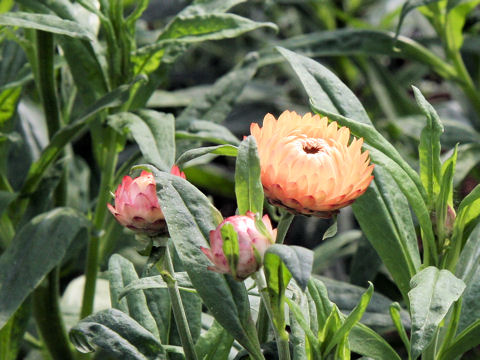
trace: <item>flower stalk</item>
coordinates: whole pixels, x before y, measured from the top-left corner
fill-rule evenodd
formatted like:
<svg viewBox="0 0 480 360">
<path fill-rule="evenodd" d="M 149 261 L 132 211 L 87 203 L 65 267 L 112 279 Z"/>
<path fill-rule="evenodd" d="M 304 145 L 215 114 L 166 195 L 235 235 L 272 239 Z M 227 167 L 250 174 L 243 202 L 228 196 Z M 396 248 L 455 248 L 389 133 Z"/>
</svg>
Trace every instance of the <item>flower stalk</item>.
<svg viewBox="0 0 480 360">
<path fill-rule="evenodd" d="M 268 294 L 267 286 L 264 274 L 262 270 L 260 270 L 255 273 L 252 276 L 255 281 L 260 296 L 271 324 L 275 337 L 277 345 L 279 360 L 290 360 L 289 338 L 287 333 L 285 329 L 285 319 L 281 316 L 275 316 L 275 313 L 272 308 L 270 300 Z"/>
<path fill-rule="evenodd" d="M 106 143 L 107 150 L 104 159 L 103 168 L 98 198 L 93 219 L 94 231 L 89 240 L 86 267 L 86 279 L 82 304 L 81 315 L 81 319 L 91 314 L 93 310 L 94 299 L 98 269 L 99 247 L 100 242 L 103 237 L 103 226 L 108 209 L 107 204 L 110 194 L 111 183 L 114 177 L 115 168 L 117 160 L 116 143 L 117 138 L 115 130 L 109 128 Z"/>
<path fill-rule="evenodd" d="M 159 249 L 161 250 L 160 259 L 157 263 L 156 266 L 162 278 L 166 283 L 170 298 L 173 312 L 175 320 L 182 344 L 186 360 L 196 360 L 197 358 L 193 341 L 188 324 L 185 312 L 177 283 L 174 276 L 175 272 L 169 248 L 167 244 L 166 244 Z"/>
</svg>

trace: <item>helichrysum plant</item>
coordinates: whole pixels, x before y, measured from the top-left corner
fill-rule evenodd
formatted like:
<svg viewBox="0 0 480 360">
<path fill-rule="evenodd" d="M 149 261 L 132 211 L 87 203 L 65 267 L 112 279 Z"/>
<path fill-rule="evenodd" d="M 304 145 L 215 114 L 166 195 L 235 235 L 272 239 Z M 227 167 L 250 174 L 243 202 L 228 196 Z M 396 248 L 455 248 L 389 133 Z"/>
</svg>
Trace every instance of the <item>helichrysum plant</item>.
<svg viewBox="0 0 480 360">
<path fill-rule="evenodd" d="M 355 356 L 383 360 L 453 360 L 480 346 L 479 258 L 480 228 L 480 186 L 473 186 L 462 196 L 458 186 L 478 162 L 480 88 L 474 44 L 479 35 L 474 14 L 479 1 L 408 1 L 400 10 L 398 30 L 407 14 L 418 7 L 437 35 L 435 52 L 410 38 L 378 29 L 367 29 L 355 17 L 375 2 L 352 1 L 338 9 L 329 1 L 294 4 L 253 2 L 208 0 L 194 0 L 170 17 L 150 22 L 144 14 L 154 10 L 149 1 L 92 0 L 22 0 L 0 2 L 0 231 L 0 360 L 15 360 L 19 358 L 65 360 L 107 359 L 164 360 L 312 360 L 349 359 Z M 444 121 L 418 88 L 409 86 L 425 74 L 425 66 L 437 75 L 430 88 L 448 80 L 461 95 L 469 128 Z M 242 103 L 242 121 L 251 127 L 235 135 L 224 124 L 237 100 L 259 98 L 259 94 L 272 114 L 253 115 Z M 364 274 L 363 287 L 323 278 L 311 270 L 348 255 L 353 278 Z M 291 11 L 303 19 L 301 27 L 281 31 L 282 36 L 324 25 L 329 31 L 301 34 L 270 46 L 277 24 L 251 20 L 263 10 L 280 24 L 292 24 Z M 230 69 L 211 85 L 170 91 L 161 88 L 182 73 L 209 75 Z M 362 96 L 357 97 L 334 73 L 309 56 L 362 55 L 330 62 Z M 422 67 L 393 75 L 399 64 L 385 66 L 376 56 L 400 57 Z M 289 96 L 290 83 L 277 84 L 294 72 L 309 98 Z M 348 220 L 350 228 L 323 242 L 336 231 L 337 218 Z M 308 231 L 316 243 L 314 251 L 299 245 Z M 308 221 L 302 234 L 290 226 L 294 218 Z M 302 110 L 309 103 L 312 113 L 284 109 L 286 102 Z M 330 226 L 327 231 L 311 230 L 315 220 Z M 92 143 L 87 155 L 76 139 Z M 228 40 L 188 51 L 202 42 Z M 363 27 L 335 29 L 338 22 Z M 408 146 L 400 131 L 411 131 Z M 248 41 L 236 42 L 239 36 L 249 36 Z M 274 68 L 280 62 L 292 66 Z"/>
</svg>

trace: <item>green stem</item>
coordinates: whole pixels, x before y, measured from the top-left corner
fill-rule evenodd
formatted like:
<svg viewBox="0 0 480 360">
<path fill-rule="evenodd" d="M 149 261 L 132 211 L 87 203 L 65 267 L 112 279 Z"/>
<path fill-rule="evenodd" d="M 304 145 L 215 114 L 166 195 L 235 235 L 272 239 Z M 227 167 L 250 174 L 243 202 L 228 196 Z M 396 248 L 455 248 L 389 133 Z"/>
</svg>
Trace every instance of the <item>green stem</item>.
<svg viewBox="0 0 480 360">
<path fill-rule="evenodd" d="M 283 243 L 287 232 L 294 217 L 294 215 L 282 209 L 281 211 L 281 215 L 277 228 L 277 232 L 276 243 Z"/>
<path fill-rule="evenodd" d="M 105 156 L 102 157 L 103 161 L 103 166 L 100 186 L 98 198 L 93 220 L 94 229 L 95 233 L 89 239 L 86 268 L 86 278 L 81 313 L 81 319 L 92 313 L 93 309 L 94 299 L 98 269 L 99 249 L 99 244 L 103 236 L 103 227 L 106 215 L 108 210 L 106 205 L 109 199 L 112 180 L 113 179 L 117 160 L 116 141 L 116 132 L 112 129 L 107 129 L 106 150 Z"/>
<path fill-rule="evenodd" d="M 272 328 L 273 328 L 277 345 L 279 360 L 290 360 L 290 354 L 288 333 L 285 330 L 283 321 L 276 322 L 275 315 L 272 309 L 271 304 L 269 297 L 265 278 L 261 269 L 255 273 L 252 276 L 256 283 L 261 298 L 271 323 Z"/>
<path fill-rule="evenodd" d="M 35 291 L 33 297 L 33 309 L 39 331 L 46 346 L 53 360 L 67 360 L 74 359 L 70 349 L 63 322 L 61 315 L 58 299 L 59 295 L 59 270 L 56 268 L 51 271 L 43 282 Z"/>
<path fill-rule="evenodd" d="M 158 261 L 157 266 L 163 279 L 167 284 L 174 316 L 177 327 L 183 348 L 186 360 L 196 360 L 197 356 L 195 352 L 195 348 L 193 342 L 185 312 L 180 294 L 177 283 L 174 276 L 175 272 L 168 245 L 164 246 L 165 255 L 163 261 Z"/>
<path fill-rule="evenodd" d="M 37 61 L 38 79 L 38 83 L 40 95 L 47 123 L 50 138 L 61 128 L 61 120 L 59 107 L 56 92 L 54 68 L 54 56 L 55 46 L 52 32 L 36 31 L 36 38 Z"/>
</svg>

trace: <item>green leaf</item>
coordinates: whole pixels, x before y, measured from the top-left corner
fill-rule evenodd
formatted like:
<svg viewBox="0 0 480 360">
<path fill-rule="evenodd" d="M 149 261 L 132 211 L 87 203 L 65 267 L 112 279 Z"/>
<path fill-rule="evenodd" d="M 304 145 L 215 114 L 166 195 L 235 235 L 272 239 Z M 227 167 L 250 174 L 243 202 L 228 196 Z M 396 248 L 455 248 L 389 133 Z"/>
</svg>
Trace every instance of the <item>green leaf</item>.
<svg viewBox="0 0 480 360">
<path fill-rule="evenodd" d="M 351 351 L 373 359 L 378 359 L 401 360 L 401 357 L 397 353 L 383 338 L 370 328 L 358 322 L 350 331 L 348 340 L 350 345 Z"/>
<path fill-rule="evenodd" d="M 467 328 L 459 334 L 456 337 L 451 345 L 444 351 L 438 354 L 438 360 L 446 360 L 455 359 L 461 356 L 469 350 L 479 345 L 480 343 L 480 319 L 474 322 Z"/>
<path fill-rule="evenodd" d="M 126 297 L 121 299 L 120 295 L 129 284 L 138 280 L 138 276 L 132 263 L 118 254 L 113 254 L 108 263 L 108 268 L 110 287 L 110 292 L 112 307 L 117 309 L 129 315 L 152 334 L 159 338 L 159 332 L 154 318 L 150 312 L 145 295 L 141 290 L 129 293 Z"/>
<path fill-rule="evenodd" d="M 264 254 L 264 271 L 266 279 L 267 289 L 269 300 L 273 315 L 272 321 L 277 330 L 281 334 L 286 325 L 285 316 L 285 300 L 286 302 L 285 292 L 292 277 L 292 274 L 286 266 L 282 259 L 288 251 L 278 248 L 278 251 L 268 252 L 269 249 L 276 245 L 272 245 Z M 290 262 L 290 266 L 295 266 L 295 260 Z M 282 257 L 278 255 L 282 253 Z"/>
<path fill-rule="evenodd" d="M 321 243 L 314 248 L 314 258 L 312 272 L 315 274 L 319 274 L 324 269 L 330 265 L 332 261 L 339 260 L 337 259 L 350 254 L 357 248 L 357 243 L 362 237 L 362 232 L 359 230 L 349 230 L 336 235 L 327 241 Z"/>
<path fill-rule="evenodd" d="M 137 50 L 136 55 L 152 54 L 172 44 L 189 44 L 201 42 L 209 40 L 218 40 L 236 37 L 250 31 L 265 27 L 277 30 L 276 24 L 266 22 L 264 23 L 256 22 L 237 15 L 231 14 L 215 13 L 217 14 L 211 14 L 193 15 L 177 17 L 164 29 L 154 44 L 147 45 Z"/>
<path fill-rule="evenodd" d="M 434 3 L 441 1 L 439 0 L 407 0 L 403 5 L 401 11 L 396 31 L 396 35 L 397 37 L 400 32 L 400 30 L 404 20 L 407 14 L 416 8 L 422 6 L 428 5 Z"/>
<path fill-rule="evenodd" d="M 436 201 L 435 212 L 436 216 L 437 236 L 442 245 L 446 236 L 450 236 L 454 220 L 450 214 L 450 219 L 447 218 L 450 208 L 450 213 L 454 213 L 453 206 L 453 180 L 457 156 L 457 148 L 456 146 L 453 155 L 443 164 L 441 171 L 441 179 L 440 190 Z"/>
<path fill-rule="evenodd" d="M 480 162 L 480 158 L 477 156 L 480 152 L 480 140 L 478 143 L 464 144 L 459 145 L 456 147 L 458 152 L 462 155 L 458 158 L 457 158 L 453 180 L 453 185 L 455 189 L 461 183 L 473 168 Z M 452 155 L 452 150 L 447 153 L 443 156 L 449 157 Z"/>
<path fill-rule="evenodd" d="M 193 3 L 181 11 L 177 16 L 186 16 L 198 14 L 207 14 L 225 12 L 236 5 L 246 1 L 247 0 L 194 0 Z"/>
<path fill-rule="evenodd" d="M 465 244 L 466 240 L 470 235 L 474 228 L 480 221 L 480 185 L 477 185 L 461 202 L 458 208 L 451 241 L 455 244 L 460 241 L 462 245 Z"/>
<path fill-rule="evenodd" d="M 306 288 L 309 280 L 310 279 L 313 262 L 313 252 L 306 248 L 298 246 L 289 246 L 281 244 L 274 244 L 267 248 L 264 256 L 269 256 L 274 255 L 278 256 L 285 265 L 303 292 Z"/>
<path fill-rule="evenodd" d="M 93 104 L 85 113 L 85 114 L 68 125 L 60 129 L 53 137 L 48 145 L 43 151 L 39 159 L 33 163 L 30 168 L 20 194 L 27 196 L 34 192 L 37 187 L 40 183 L 43 174 L 61 152 L 66 144 L 67 144 L 86 130 L 87 125 L 94 120 L 94 115 L 103 110 L 112 107 L 119 106 L 125 102 L 128 98 L 129 90 L 132 85 L 123 85 L 106 95 Z"/>
<path fill-rule="evenodd" d="M 63 51 L 64 57 L 68 64 L 68 67 L 74 79 L 75 85 L 78 89 L 78 96 L 82 99 L 84 104 L 92 104 L 109 95 L 110 84 L 106 69 L 104 67 L 103 60 L 100 55 L 101 51 L 91 43 L 78 39 L 73 39 L 67 36 L 59 36 L 57 39 Z M 127 97 L 122 105 L 129 99 Z M 116 92 L 115 88 L 112 92 Z"/>
<path fill-rule="evenodd" d="M 459 51 L 462 46 L 464 41 L 463 30 L 467 17 L 470 12 L 475 9 L 480 2 L 480 0 L 471 0 L 467 1 L 463 1 L 457 2 L 459 4 L 452 4 L 451 0 L 447 6 L 449 10 L 446 17 L 445 32 L 448 42 L 450 46 L 453 51 Z"/>
<path fill-rule="evenodd" d="M 296 320 L 303 330 L 305 334 L 308 339 L 311 350 L 318 358 L 319 354 L 320 343 L 317 337 L 310 328 L 306 318 L 305 318 L 299 305 L 294 302 L 288 298 L 285 298 L 286 301 L 290 309 Z"/>
<path fill-rule="evenodd" d="M 27 297 L 53 268 L 61 263 L 69 247 L 73 241 L 81 241 L 80 235 L 85 235 L 89 225 L 86 219 L 80 214 L 70 208 L 58 208 L 49 212 L 36 216 L 17 233 L 10 246 L 0 257 L 0 303 L 0 328 L 2 328 Z"/>
<path fill-rule="evenodd" d="M 249 211 L 261 214 L 263 213 L 263 207 L 264 197 L 263 188 L 260 177 L 260 161 L 258 155 L 258 151 L 256 142 L 254 136 L 249 136 L 241 142 L 238 148 L 238 153 L 236 161 L 235 178 L 235 192 L 237 199 L 237 204 L 240 214 L 242 215 Z"/>
<path fill-rule="evenodd" d="M 336 235 L 338 230 L 338 227 L 337 218 L 335 214 L 333 217 L 333 222 L 327 229 L 324 233 L 322 240 L 325 240 L 332 237 Z"/>
<path fill-rule="evenodd" d="M 314 277 L 311 277 L 308 283 L 308 293 L 311 297 L 315 307 L 316 317 L 318 328 L 322 328 L 326 322 L 328 317 L 332 311 L 333 307 L 333 303 L 329 299 L 326 286 L 322 281 Z M 318 332 L 318 329 L 315 331 Z M 311 328 L 315 329 L 314 327 Z"/>
<path fill-rule="evenodd" d="M 405 198 L 398 189 L 393 179 L 382 169 L 374 168 L 375 181 L 360 198 L 358 198 L 352 206 L 355 216 L 368 240 L 375 249 L 392 276 L 405 299 L 410 288 L 409 283 L 411 278 L 416 272 L 420 265 L 420 258 L 414 230 L 410 230 L 413 226 L 408 204 Z M 375 214 L 375 221 L 372 221 L 371 214 Z"/>
<path fill-rule="evenodd" d="M 188 150 L 178 157 L 175 163 L 179 166 L 181 166 L 189 161 L 197 158 L 207 154 L 211 154 L 236 157 L 238 153 L 238 148 L 232 145 L 220 145 L 216 146 L 203 147 L 189 150 Z"/>
<path fill-rule="evenodd" d="M 0 94 L 0 127 L 5 124 L 7 120 L 11 119 L 15 112 L 17 108 L 17 104 L 21 93 L 21 87 L 17 87 L 9 89 L 3 90 Z"/>
<path fill-rule="evenodd" d="M 131 281 L 118 295 L 118 299 L 120 300 L 127 295 L 134 292 L 139 290 L 152 289 L 162 289 L 167 287 L 167 283 L 163 279 L 161 275 L 157 275 L 153 276 L 143 277 L 136 280 Z M 180 290 L 191 292 L 196 292 L 186 272 L 175 272 L 175 279 L 177 282 Z"/>
<path fill-rule="evenodd" d="M 195 351 L 199 359 L 206 360 L 220 360 L 227 359 L 233 343 L 233 337 L 216 321 L 214 321 L 212 326 L 204 333 L 200 337 L 195 345 Z"/>
<path fill-rule="evenodd" d="M 369 56 L 384 55 L 394 58 L 401 58 L 416 61 L 425 64 L 431 68 L 444 78 L 448 79 L 456 77 L 456 72 L 453 67 L 433 52 L 429 50 L 419 43 L 409 38 L 401 36 L 396 38 L 394 33 L 380 30 L 362 29 L 353 29 L 349 28 L 336 30 L 319 32 L 315 32 L 290 38 L 279 43 L 280 46 L 306 55 L 312 57 L 363 55 Z M 271 54 L 262 56 L 262 65 L 277 61 Z"/>
<path fill-rule="evenodd" d="M 314 276 L 322 281 L 328 290 L 329 298 L 332 302 L 336 304 L 340 311 L 345 314 L 351 313 L 360 301 L 362 296 L 367 291 L 365 287 L 358 286 L 345 282 L 331 279 L 321 276 Z M 391 330 L 393 324 L 390 315 L 390 307 L 392 300 L 379 293 L 373 293 L 371 300 L 362 317 L 362 324 L 369 326 L 380 332 L 384 330 Z M 401 315 L 405 325 L 409 325 L 409 315 L 407 311 L 402 310 Z"/>
<path fill-rule="evenodd" d="M 325 354 L 327 354 L 336 346 L 341 342 L 344 337 L 348 337 L 348 335 L 352 328 L 359 322 L 363 315 L 372 297 L 373 293 L 373 285 L 371 282 L 368 289 L 362 296 L 358 304 L 346 318 L 341 326 L 335 333 L 333 337 L 326 347 Z"/>
<path fill-rule="evenodd" d="M 21 348 L 22 341 L 30 319 L 30 301 L 26 300 L 21 306 L 4 326 L 0 330 L 0 358 L 3 360 L 14 360 L 18 358 L 18 354 Z"/>
<path fill-rule="evenodd" d="M 223 242 L 222 249 L 230 269 L 232 276 L 237 280 L 237 276 L 236 272 L 238 264 L 239 258 L 239 246 L 238 235 L 234 227 L 231 223 L 225 223 L 220 230 Z"/>
<path fill-rule="evenodd" d="M 307 360 L 307 339 L 305 333 L 302 328 L 298 320 L 296 320 L 293 310 L 289 309 L 289 326 L 290 324 L 289 342 L 292 344 L 293 350 L 292 358 L 296 360 Z M 292 286 L 293 292 L 292 301 L 294 301 L 302 311 L 304 317 L 309 318 L 309 301 L 306 293 L 302 293 L 296 286 Z"/>
<path fill-rule="evenodd" d="M 219 212 L 213 206 L 206 196 L 184 179 L 166 173 L 162 173 L 150 168 L 154 173 L 158 191 L 158 195 L 173 242 L 185 269 L 203 302 L 216 319 L 236 340 L 246 348 L 255 359 L 262 359 L 254 325 L 250 315 L 250 307 L 247 292 L 244 284 L 234 281 L 231 277 L 221 275 L 206 268 L 211 265 L 209 261 L 199 248 L 208 246 L 209 232 L 217 227 L 223 218 Z"/>
<path fill-rule="evenodd" d="M 475 320 L 480 318 L 480 302 L 478 301 L 480 294 L 480 225 L 477 225 L 469 237 L 460 255 L 456 268 L 456 276 L 463 280 L 466 284 L 466 288 L 462 296 L 462 304 L 461 315 L 459 320 L 458 331 L 462 331 L 474 322 Z"/>
<path fill-rule="evenodd" d="M 414 276 L 411 281 L 411 291 L 409 292 L 410 306 L 412 321 L 411 349 L 412 359 L 415 360 L 427 347 L 433 339 L 440 323 L 454 302 L 458 300 L 462 294 L 465 288 L 465 283 L 461 280 L 457 278 L 448 270 L 442 270 L 431 266 L 424 269 Z"/>
<path fill-rule="evenodd" d="M 236 145 L 240 142 L 235 135 L 234 135 L 224 126 L 207 121 L 203 120 L 191 120 L 185 130 L 177 130 L 175 134 L 177 139 L 188 139 L 195 140 L 206 141 L 219 144 L 232 144 Z"/>
<path fill-rule="evenodd" d="M 410 353 L 410 341 L 403 325 L 400 314 L 401 309 L 400 305 L 396 302 L 395 302 L 391 304 L 390 309 L 390 315 L 397 331 L 401 339 L 404 344 L 408 354 L 408 355 L 410 359 L 411 354 Z"/>
<path fill-rule="evenodd" d="M 440 154 L 441 148 L 440 141 L 440 137 L 444 130 L 441 122 L 434 108 L 426 100 L 418 88 L 412 86 L 416 100 L 420 108 L 426 117 L 427 121 L 426 125 L 421 133 L 419 148 L 420 170 L 420 175 L 423 185 L 427 192 L 430 209 L 434 206 L 435 200 L 440 188 L 441 168 Z"/>
<path fill-rule="evenodd" d="M 131 113 L 119 113 L 109 116 L 107 119 L 111 126 L 121 131 L 130 131 L 135 140 L 139 146 L 141 152 L 146 161 L 152 164 L 156 167 L 164 171 L 169 171 L 174 163 L 175 153 L 175 140 L 174 119 L 173 115 L 149 110 L 139 110 L 138 115 Z"/>
<path fill-rule="evenodd" d="M 9 204 L 16 198 L 16 194 L 8 192 L 9 191 L 0 191 L 0 216 L 2 215 L 4 211 L 8 208 Z"/>
<path fill-rule="evenodd" d="M 233 105 L 239 97 L 245 86 L 252 78 L 256 73 L 258 65 L 257 60 L 257 56 L 247 56 L 241 64 L 219 79 L 215 83 L 210 89 L 203 94 L 194 98 L 192 102 L 179 116 L 176 120 L 177 129 L 184 129 L 190 126 L 191 121 L 195 119 L 202 119 L 217 123 L 223 122 L 231 111 Z"/>
<path fill-rule="evenodd" d="M 133 319 L 126 314 L 116 309 L 109 309 L 89 316 L 83 319 L 74 327 L 69 331 L 70 339 L 79 352 L 86 353 L 91 352 L 95 350 L 93 344 L 101 348 L 108 354 L 114 358 L 120 358 L 130 360 L 166 360 L 167 358 L 165 350 L 155 336 L 149 332 Z"/>
<path fill-rule="evenodd" d="M 89 40 L 93 40 L 94 38 L 93 34 L 87 29 L 83 27 L 77 22 L 66 20 L 54 15 L 42 14 L 38 14 L 16 11 L 18 12 L 11 12 L 7 14 L 0 14 L 0 25 L 7 26 L 12 26 L 33 29 L 40 30 L 66 36 Z"/>
</svg>

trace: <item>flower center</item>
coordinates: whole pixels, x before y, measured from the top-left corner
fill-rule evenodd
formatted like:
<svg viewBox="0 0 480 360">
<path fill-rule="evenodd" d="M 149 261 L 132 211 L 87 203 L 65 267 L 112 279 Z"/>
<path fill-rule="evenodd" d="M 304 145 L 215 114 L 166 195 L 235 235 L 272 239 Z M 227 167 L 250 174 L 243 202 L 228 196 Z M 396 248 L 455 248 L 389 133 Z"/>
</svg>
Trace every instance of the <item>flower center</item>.
<svg viewBox="0 0 480 360">
<path fill-rule="evenodd" d="M 315 154 L 320 152 L 324 149 L 325 143 L 325 142 L 320 139 L 309 138 L 302 141 L 302 148 L 305 153 L 310 154 Z"/>
</svg>

